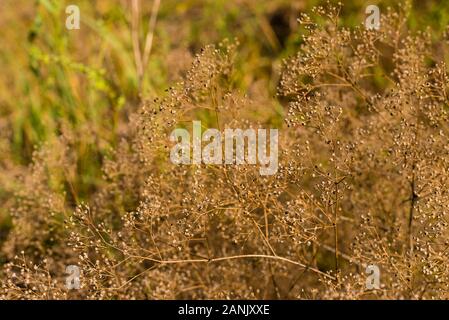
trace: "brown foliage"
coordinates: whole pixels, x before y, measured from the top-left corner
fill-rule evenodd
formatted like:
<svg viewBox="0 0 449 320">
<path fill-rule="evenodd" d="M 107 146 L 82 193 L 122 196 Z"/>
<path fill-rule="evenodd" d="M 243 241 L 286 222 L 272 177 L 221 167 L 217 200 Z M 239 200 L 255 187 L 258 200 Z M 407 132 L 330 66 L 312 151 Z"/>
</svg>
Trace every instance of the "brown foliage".
<svg viewBox="0 0 449 320">
<path fill-rule="evenodd" d="M 14 211 L 14 227 L 3 250 L 11 261 L 19 254 L 20 259 L 5 266 L 1 298 L 69 298 L 74 297 L 112 299 L 252 298 L 350 298 L 420 299 L 448 298 L 449 270 L 448 241 L 449 175 L 448 78 L 446 64 L 434 54 L 428 33 L 411 34 L 405 27 L 406 11 L 389 11 L 383 17 L 381 31 L 341 28 L 338 23 L 338 8 L 317 9 L 315 13 L 325 21 L 303 16 L 301 22 L 307 33 L 297 55 L 285 61 L 278 94 L 288 101 L 285 125 L 280 131 L 280 148 L 279 170 L 275 176 L 261 176 L 255 166 L 177 166 L 169 162 L 169 131 L 202 116 L 209 127 L 224 128 L 269 127 L 275 109 L 271 100 L 256 103 L 238 91 L 233 84 L 233 60 L 239 44 L 224 42 L 217 46 L 208 46 L 196 57 L 185 79 L 170 89 L 166 97 L 145 102 L 132 120 L 120 146 L 111 158 L 104 161 L 104 184 L 89 204 L 79 205 L 73 213 L 68 203 L 49 187 L 51 178 L 61 166 L 71 171 L 70 137 L 61 137 L 57 154 L 43 151 L 36 157 Z M 82 268 L 82 289 L 74 293 L 64 290 L 64 265 L 77 264 Z M 365 290 L 365 267 L 370 264 L 379 265 L 381 290 Z M 386 84 L 378 84 L 379 72 Z"/>
</svg>

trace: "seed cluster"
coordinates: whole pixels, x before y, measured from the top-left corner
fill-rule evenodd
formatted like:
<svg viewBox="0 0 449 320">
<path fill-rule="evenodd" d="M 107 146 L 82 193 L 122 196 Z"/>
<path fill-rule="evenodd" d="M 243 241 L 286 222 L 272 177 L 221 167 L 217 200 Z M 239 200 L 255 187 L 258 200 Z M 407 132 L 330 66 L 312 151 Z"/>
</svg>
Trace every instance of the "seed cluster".
<svg viewBox="0 0 449 320">
<path fill-rule="evenodd" d="M 162 97 L 144 102 L 123 133 L 121 144 L 103 162 L 103 183 L 89 202 L 72 208 L 77 199 L 51 183 L 57 175 L 76 175 L 77 158 L 70 150 L 77 138 L 67 132 L 35 153 L 34 163 L 21 178 L 25 187 L 15 198 L 12 229 L 2 250 L 10 262 L 1 269 L 0 298 L 53 299 L 87 298 L 94 299 L 298 299 L 357 299 L 372 298 L 395 299 L 448 299 L 449 281 L 449 143 L 449 79 L 444 59 L 448 44 L 442 44 L 435 53 L 428 31 L 414 34 L 406 29 L 407 7 L 382 14 L 381 30 L 351 29 L 341 27 L 339 21 L 341 6 L 325 8 L 319 7 L 310 15 L 302 15 L 300 22 L 306 33 L 296 55 L 284 61 L 276 102 L 246 96 L 236 88 L 233 67 L 238 50 L 238 42 L 225 41 L 216 46 L 207 46 L 194 58 L 190 71 Z M 176 165 L 169 162 L 170 131 L 200 118 L 204 126 L 221 129 L 232 128 L 267 127 L 279 101 L 285 101 L 285 125 L 279 128 L 279 170 L 274 176 L 260 176 L 257 167 L 249 165 Z M 66 265 L 77 265 L 82 272 L 80 290 L 65 290 Z M 377 265 L 380 270 L 380 290 L 366 290 L 366 265 Z"/>
</svg>

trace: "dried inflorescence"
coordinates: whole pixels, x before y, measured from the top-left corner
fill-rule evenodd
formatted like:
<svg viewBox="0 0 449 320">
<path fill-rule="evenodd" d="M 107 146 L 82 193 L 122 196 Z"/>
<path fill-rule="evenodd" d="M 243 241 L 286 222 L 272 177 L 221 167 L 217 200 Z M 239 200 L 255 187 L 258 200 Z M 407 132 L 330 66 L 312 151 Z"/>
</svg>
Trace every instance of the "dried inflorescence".
<svg viewBox="0 0 449 320">
<path fill-rule="evenodd" d="M 249 165 L 176 165 L 169 162 L 170 131 L 177 126 L 185 126 L 197 119 L 207 126 L 222 129 L 272 126 L 276 101 L 268 100 L 263 107 L 251 101 L 235 88 L 233 66 L 238 44 L 228 42 L 205 48 L 195 59 L 184 80 L 169 89 L 166 97 L 145 102 L 130 124 L 113 156 L 104 160 L 104 183 L 88 204 L 79 205 L 75 210 L 51 188 L 45 170 L 74 165 L 67 150 L 56 157 L 44 152 L 37 158 L 30 177 L 36 177 L 20 198 L 14 218 L 15 232 L 11 232 L 6 249 L 9 255 L 25 250 L 18 263 L 13 262 L 4 268 L 2 277 L 11 279 L 2 285 L 2 298 L 71 298 L 64 290 L 64 265 L 77 264 L 82 271 L 82 287 L 74 297 L 111 299 L 254 298 L 351 298 L 422 299 L 447 298 L 449 279 L 448 235 L 449 179 L 448 74 L 444 62 L 433 55 L 428 33 L 411 34 L 405 27 L 406 8 L 385 14 L 380 31 L 340 28 L 338 8 L 316 9 L 319 20 L 305 15 L 299 20 L 307 31 L 297 55 L 285 61 L 278 93 L 288 102 L 285 126 L 280 131 L 278 172 L 272 176 L 260 176 L 257 167 Z M 381 272 L 380 289 L 370 290 L 365 287 L 366 265 L 377 265 Z M 58 241 L 49 247 L 47 242 L 52 237 Z M 38 262 L 47 260 L 45 270 Z M 55 227 L 54 236 L 47 233 Z"/>
</svg>

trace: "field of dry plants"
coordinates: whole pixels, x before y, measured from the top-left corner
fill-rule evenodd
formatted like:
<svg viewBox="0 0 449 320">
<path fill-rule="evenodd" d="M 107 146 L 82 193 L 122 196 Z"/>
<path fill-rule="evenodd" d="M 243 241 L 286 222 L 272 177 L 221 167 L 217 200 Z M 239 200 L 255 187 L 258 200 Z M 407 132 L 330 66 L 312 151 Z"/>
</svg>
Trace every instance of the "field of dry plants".
<svg viewBox="0 0 449 320">
<path fill-rule="evenodd" d="M 111 0 L 106 1 L 0 0 L 0 230 L 0 299 L 449 299 L 449 287 L 449 17 L 449 1 L 372 1 L 238 0 Z M 192 121 L 201 121 L 204 131 L 208 128 L 273 128 L 279 131 L 277 173 L 261 176 L 258 165 L 177 165 L 170 162 L 170 132 L 176 128 L 191 129 Z M 365 28 L 365 7 L 371 3 L 380 7 L 380 29 Z M 67 5 L 80 6 L 81 29 L 66 29 Z M 378 271 L 372 288 L 367 266 Z"/>
</svg>

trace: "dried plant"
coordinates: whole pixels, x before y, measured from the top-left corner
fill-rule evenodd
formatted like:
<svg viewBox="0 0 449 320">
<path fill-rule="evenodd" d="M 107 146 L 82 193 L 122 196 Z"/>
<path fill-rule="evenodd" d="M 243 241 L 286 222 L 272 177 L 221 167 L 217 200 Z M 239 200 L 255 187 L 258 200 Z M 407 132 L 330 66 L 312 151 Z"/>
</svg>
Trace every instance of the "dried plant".
<svg viewBox="0 0 449 320">
<path fill-rule="evenodd" d="M 3 249 L 12 261 L 3 268 L 1 298 L 173 299 L 196 298 L 219 299 L 337 299 L 438 299 L 448 298 L 449 270 L 448 242 L 449 174 L 449 112 L 447 67 L 441 53 L 436 55 L 428 32 L 413 34 L 406 28 L 407 6 L 383 14 L 380 30 L 351 29 L 340 26 L 339 7 L 317 7 L 313 15 L 303 15 L 300 20 L 305 35 L 296 55 L 284 62 L 277 100 L 252 99 L 238 90 L 233 66 L 238 52 L 238 42 L 225 41 L 217 46 L 208 46 L 198 54 L 184 79 L 169 89 L 166 96 L 145 101 L 127 126 L 117 150 L 103 161 L 103 183 L 89 202 L 76 207 L 48 185 L 54 175 L 61 174 L 56 180 L 69 184 L 75 161 L 69 150 L 74 138 L 66 133 L 52 148 L 56 153 L 41 151 L 27 174 L 14 211 L 14 229 Z M 174 165 L 169 160 L 169 131 L 199 118 L 205 126 L 220 129 L 274 126 L 276 103 L 285 101 L 285 124 L 280 128 L 279 169 L 275 176 L 260 176 L 257 167 L 249 165 Z M 82 271 L 82 288 L 74 293 L 63 289 L 65 265 L 77 264 Z M 380 289 L 369 290 L 365 288 L 366 265 L 377 265 L 381 272 Z"/>
</svg>

